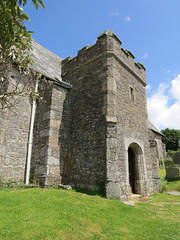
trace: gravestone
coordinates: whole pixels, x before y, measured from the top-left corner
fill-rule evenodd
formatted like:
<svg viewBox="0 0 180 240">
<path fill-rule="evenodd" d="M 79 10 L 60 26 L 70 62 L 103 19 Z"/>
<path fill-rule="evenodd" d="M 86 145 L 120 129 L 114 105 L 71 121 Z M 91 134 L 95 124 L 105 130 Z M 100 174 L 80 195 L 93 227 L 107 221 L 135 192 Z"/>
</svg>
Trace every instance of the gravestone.
<svg viewBox="0 0 180 240">
<path fill-rule="evenodd" d="M 179 168 L 177 167 L 170 167 L 166 168 L 166 178 L 169 180 L 174 180 L 179 178 Z"/>
<path fill-rule="evenodd" d="M 173 164 L 176 165 L 180 166 L 180 152 L 176 152 L 173 156 Z"/>
<path fill-rule="evenodd" d="M 173 158 L 172 156 L 173 160 L 172 165 L 167 166 L 166 164 L 166 177 L 168 180 L 172 180 L 179 179 L 180 175 L 180 152 L 176 152 L 173 156 Z"/>
<path fill-rule="evenodd" d="M 172 167 L 173 166 L 173 162 L 172 159 L 167 159 L 169 160 L 165 160 L 165 167 L 167 168 L 168 167 Z"/>
</svg>

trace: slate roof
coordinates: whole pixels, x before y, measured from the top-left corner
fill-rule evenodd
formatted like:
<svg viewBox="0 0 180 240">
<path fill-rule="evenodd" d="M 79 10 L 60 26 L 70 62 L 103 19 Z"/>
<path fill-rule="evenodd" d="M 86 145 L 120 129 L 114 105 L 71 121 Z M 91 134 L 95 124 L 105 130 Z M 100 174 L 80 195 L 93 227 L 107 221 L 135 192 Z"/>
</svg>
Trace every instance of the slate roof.
<svg viewBox="0 0 180 240">
<path fill-rule="evenodd" d="M 32 41 L 32 49 L 30 54 L 33 61 L 34 61 L 30 67 L 31 68 L 43 74 L 44 76 L 53 80 L 57 80 L 58 78 L 61 82 L 61 64 L 62 58 L 59 57 L 42 46 L 34 41 Z"/>
<path fill-rule="evenodd" d="M 149 120 L 149 129 L 150 129 L 155 132 L 161 135 L 164 135 L 152 124 Z"/>
</svg>

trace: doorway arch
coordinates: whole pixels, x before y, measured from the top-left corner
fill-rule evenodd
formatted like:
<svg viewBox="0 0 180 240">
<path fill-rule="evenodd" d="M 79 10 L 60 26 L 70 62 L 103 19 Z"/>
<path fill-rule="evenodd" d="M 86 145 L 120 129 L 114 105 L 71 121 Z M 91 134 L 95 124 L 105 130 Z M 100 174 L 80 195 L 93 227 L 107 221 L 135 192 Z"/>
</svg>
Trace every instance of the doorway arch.
<svg viewBox="0 0 180 240">
<path fill-rule="evenodd" d="M 141 172 L 140 174 L 141 164 L 142 151 L 140 147 L 137 143 L 131 143 L 128 148 L 128 166 L 129 180 L 130 192 L 134 194 L 139 194 L 141 193 L 140 178 Z"/>
<path fill-rule="evenodd" d="M 135 155 L 132 149 L 132 148 L 129 147 L 128 150 L 128 157 L 129 173 L 129 182 L 131 190 L 131 192 L 135 194 L 136 193 L 135 186 L 136 171 L 135 170 Z"/>
</svg>

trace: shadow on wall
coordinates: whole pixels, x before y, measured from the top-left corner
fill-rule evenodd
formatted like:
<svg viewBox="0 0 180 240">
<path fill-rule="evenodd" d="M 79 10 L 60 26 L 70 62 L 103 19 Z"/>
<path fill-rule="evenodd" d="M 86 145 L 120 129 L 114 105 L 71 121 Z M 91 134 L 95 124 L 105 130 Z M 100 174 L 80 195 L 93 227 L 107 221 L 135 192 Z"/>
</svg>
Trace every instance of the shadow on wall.
<svg viewBox="0 0 180 240">
<path fill-rule="evenodd" d="M 90 196 L 94 196 L 97 195 L 102 197 L 106 197 L 106 195 L 104 189 L 105 189 L 104 182 L 100 183 L 98 185 L 98 190 L 90 190 L 82 188 L 77 187 L 76 189 L 75 187 L 75 191 L 78 192 L 86 194 Z"/>
<path fill-rule="evenodd" d="M 59 163 L 60 165 L 60 172 L 61 180 L 62 184 L 72 184 L 73 180 L 73 170 L 74 162 L 73 158 L 72 147 L 70 141 L 70 122 L 71 116 L 69 104 L 69 95 L 67 92 L 63 105 L 62 116 L 60 125 L 59 129 L 59 133 L 60 159 Z"/>
<path fill-rule="evenodd" d="M 33 149 L 32 154 L 31 165 L 30 182 L 36 184 L 36 182 L 40 183 L 43 187 L 45 183 L 46 171 L 47 158 L 48 150 L 49 133 L 50 125 L 50 109 L 51 103 L 52 85 L 50 82 L 46 81 L 42 81 L 40 82 L 38 90 L 40 95 L 42 99 L 40 99 L 37 103 L 37 104 L 34 129 L 33 134 Z"/>
</svg>

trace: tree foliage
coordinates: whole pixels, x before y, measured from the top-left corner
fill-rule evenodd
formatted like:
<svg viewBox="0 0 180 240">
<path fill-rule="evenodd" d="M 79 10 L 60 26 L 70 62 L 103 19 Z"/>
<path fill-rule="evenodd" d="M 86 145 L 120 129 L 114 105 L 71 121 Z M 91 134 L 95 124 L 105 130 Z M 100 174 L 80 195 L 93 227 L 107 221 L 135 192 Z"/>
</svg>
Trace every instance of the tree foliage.
<svg viewBox="0 0 180 240">
<path fill-rule="evenodd" d="M 31 59 L 29 54 L 31 47 L 31 31 L 26 30 L 25 22 L 30 19 L 27 14 L 23 10 L 21 6 L 25 6 L 27 4 L 28 0 L 0 0 L 0 65 L 1 63 L 0 69 L 1 73 L 0 80 L 0 108 L 3 108 L 11 106 L 9 99 L 11 99 L 17 95 L 22 94 L 23 90 L 18 88 L 18 84 L 15 85 L 13 89 L 9 90 L 7 87 L 8 83 L 7 76 L 9 71 L 11 67 L 12 62 L 18 66 L 20 71 L 23 71 L 26 75 L 29 71 L 28 67 L 31 62 Z M 40 4 L 44 8 L 44 4 L 42 0 L 30 0 L 28 1 L 32 1 L 37 10 Z"/>
<path fill-rule="evenodd" d="M 24 6 L 27 4 L 27 0 L 1 0 L 0 3 L 0 50 L 1 58 L 3 58 L 7 59 L 12 58 L 14 62 L 22 66 L 23 67 L 27 67 L 28 64 L 30 60 L 30 58 L 27 49 L 28 51 L 31 47 L 31 34 L 32 32 L 27 30 L 25 25 L 25 21 L 29 20 L 29 18 L 27 14 L 23 12 L 21 5 Z M 37 10 L 39 5 L 40 4 L 44 9 L 44 5 L 42 1 L 43 0 L 32 0 L 32 1 L 35 6 Z"/>
<path fill-rule="evenodd" d="M 180 139 L 180 130 L 178 130 L 166 128 L 165 130 L 161 130 L 162 135 L 163 133 L 162 140 L 166 145 L 166 150 L 169 151 L 167 150 L 172 150 L 177 151 L 178 149 L 178 139 Z"/>
</svg>

